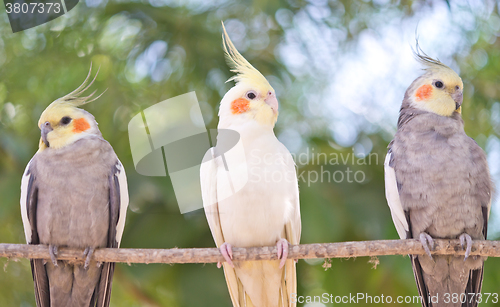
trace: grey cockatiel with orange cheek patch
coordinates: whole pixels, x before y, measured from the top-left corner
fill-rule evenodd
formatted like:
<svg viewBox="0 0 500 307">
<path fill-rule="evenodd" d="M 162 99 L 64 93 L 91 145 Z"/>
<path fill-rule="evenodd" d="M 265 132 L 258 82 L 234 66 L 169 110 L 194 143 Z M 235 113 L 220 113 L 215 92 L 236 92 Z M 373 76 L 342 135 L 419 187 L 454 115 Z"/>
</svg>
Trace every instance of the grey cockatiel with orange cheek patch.
<svg viewBox="0 0 500 307">
<path fill-rule="evenodd" d="M 21 196 L 21 210 L 27 244 L 48 244 L 52 260 L 32 259 L 31 264 L 35 288 L 35 298 L 38 307 L 80 307 L 109 306 L 114 263 L 98 264 L 90 258 L 95 248 L 104 247 L 118 247 L 123 232 L 128 201 L 127 183 L 123 167 L 109 143 L 103 139 L 93 116 L 89 113 L 76 107 L 91 101 L 91 96 L 79 97 L 85 90 L 90 73 L 86 80 L 78 89 L 50 104 L 40 117 L 39 124 L 41 135 L 39 149 L 27 166 L 22 179 Z M 63 246 L 85 249 L 86 260 L 84 264 L 56 260 L 57 248 Z"/>
<path fill-rule="evenodd" d="M 401 107 L 397 133 L 390 144 L 385 163 L 385 175 L 386 195 L 394 223 L 401 239 L 415 238 L 421 241 L 428 255 L 411 256 L 413 269 L 419 293 L 422 298 L 422 306 L 462 306 L 459 299 L 453 302 L 453 295 L 464 298 L 464 293 L 480 293 L 482 282 L 484 257 L 469 256 L 472 240 L 485 240 L 493 188 L 485 154 L 475 141 L 465 134 L 461 111 L 463 84 L 461 79 L 454 71 L 437 60 L 432 59 L 419 50 L 417 45 L 416 57 L 425 66 L 426 72 L 414 81 L 407 90 Z M 430 251 L 433 247 L 433 238 L 459 239 L 466 250 L 465 260 L 462 256 L 431 256 Z M 463 306 L 477 306 L 477 295 L 465 295 L 467 302 Z"/>
<path fill-rule="evenodd" d="M 226 93 L 220 104 L 217 146 L 208 151 L 201 169 L 201 182 L 204 208 L 211 231 L 215 241 L 226 261 L 223 263 L 226 280 L 233 306 L 238 307 L 283 307 L 296 306 L 291 297 L 297 293 L 295 260 L 287 258 L 289 244 L 299 244 L 301 229 L 298 186 L 294 162 L 291 155 L 284 145 L 278 141 L 273 131 L 278 114 L 278 103 L 274 90 L 263 75 L 250 64 L 235 48 L 224 29 L 223 37 L 228 61 L 236 76 L 229 80 L 236 80 L 236 85 Z M 279 260 L 232 262 L 232 246 L 242 247 L 271 246 L 277 245 Z M 221 135 L 225 129 L 238 132 L 241 151 L 234 150 L 225 153 L 223 158 L 219 150 L 225 141 Z M 238 191 L 237 188 L 244 178 L 248 179 Z"/>
</svg>

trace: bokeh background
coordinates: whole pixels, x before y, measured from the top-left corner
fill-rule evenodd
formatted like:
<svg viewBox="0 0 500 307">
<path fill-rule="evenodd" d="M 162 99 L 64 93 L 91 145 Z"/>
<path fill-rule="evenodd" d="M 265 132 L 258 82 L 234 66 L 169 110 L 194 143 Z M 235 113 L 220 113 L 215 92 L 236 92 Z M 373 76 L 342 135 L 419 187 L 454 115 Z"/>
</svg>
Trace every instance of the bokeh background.
<svg viewBox="0 0 500 307">
<path fill-rule="evenodd" d="M 463 113 L 467 132 L 487 152 L 491 170 L 496 182 L 500 183 L 500 38 L 499 3 L 494 1 L 326 0 L 233 1 L 225 0 L 84 0 L 65 16 L 35 28 L 12 34 L 5 11 L 0 13 L 0 243 L 25 243 L 19 205 L 19 187 L 24 167 L 37 149 L 39 137 L 38 117 L 48 104 L 76 88 L 85 78 L 91 62 L 101 68 L 93 88 L 106 93 L 98 100 L 84 107 L 96 117 L 105 138 L 112 144 L 127 170 L 131 199 L 122 245 L 126 248 L 214 247 L 214 243 L 202 210 L 180 215 L 169 177 L 144 177 L 134 171 L 127 133 L 128 122 L 136 113 L 160 101 L 195 90 L 208 128 L 216 128 L 218 103 L 233 83 L 224 83 L 231 76 L 223 56 L 221 38 L 221 19 L 225 23 L 230 36 L 241 53 L 271 81 L 280 102 L 280 114 L 275 132 L 294 155 L 305 153 L 310 157 L 320 153 L 344 158 L 348 161 L 300 161 L 298 172 L 306 172 L 300 182 L 303 243 L 388 239 L 397 238 L 384 195 L 383 164 L 386 147 L 394 134 L 400 104 L 407 86 L 423 71 L 410 52 L 417 35 L 422 49 L 459 72 L 465 83 Z M 231 306 L 222 271 L 212 264 L 157 265 L 117 264 L 111 306 Z M 373 296 L 417 295 L 409 258 L 400 256 L 387 256 L 377 258 L 333 259 L 325 270 L 324 260 L 298 261 L 298 295 L 345 295 L 363 293 Z M 35 306 L 29 260 L 9 261 L 0 258 L 0 301 L 2 306 Z M 491 258 L 486 261 L 483 292 L 500 292 L 500 259 Z M 500 239 L 500 208 L 496 200 L 492 209 L 488 239 Z M 307 175 L 322 171 L 337 172 L 336 182 L 307 180 Z M 358 180 L 346 180 L 348 171 L 358 172 Z M 326 306 L 320 303 L 298 305 L 312 307 Z"/>
</svg>

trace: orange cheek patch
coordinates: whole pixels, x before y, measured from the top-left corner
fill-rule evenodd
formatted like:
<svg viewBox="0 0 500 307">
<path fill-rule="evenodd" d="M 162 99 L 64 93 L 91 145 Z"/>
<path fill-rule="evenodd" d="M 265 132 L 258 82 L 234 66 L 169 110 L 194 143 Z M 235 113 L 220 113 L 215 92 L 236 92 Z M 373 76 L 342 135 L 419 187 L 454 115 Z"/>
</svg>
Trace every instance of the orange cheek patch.
<svg viewBox="0 0 500 307">
<path fill-rule="evenodd" d="M 245 113 L 249 108 L 249 101 L 246 99 L 242 98 L 238 98 L 231 103 L 231 110 L 233 114 L 238 114 Z"/>
<path fill-rule="evenodd" d="M 424 85 L 423 85 L 417 89 L 416 94 L 416 99 L 420 101 L 421 100 L 428 99 L 431 97 L 432 93 L 432 86 L 428 84 Z"/>
<path fill-rule="evenodd" d="M 85 118 L 79 118 L 81 119 L 77 119 L 73 120 L 73 132 L 78 133 L 82 132 L 90 128 L 90 125 Z"/>
</svg>

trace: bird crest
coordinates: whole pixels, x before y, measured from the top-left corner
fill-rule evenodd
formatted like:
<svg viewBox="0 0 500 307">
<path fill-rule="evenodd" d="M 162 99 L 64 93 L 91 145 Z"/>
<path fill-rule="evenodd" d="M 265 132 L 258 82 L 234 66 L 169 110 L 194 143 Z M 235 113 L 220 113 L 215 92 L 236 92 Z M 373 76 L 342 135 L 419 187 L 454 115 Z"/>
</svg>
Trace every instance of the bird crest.
<svg viewBox="0 0 500 307">
<path fill-rule="evenodd" d="M 58 107 L 68 106 L 77 107 L 88 103 L 96 100 L 102 96 L 105 91 L 96 97 L 93 97 L 97 90 L 96 90 L 87 96 L 81 96 L 85 91 L 89 89 L 96 79 L 98 75 L 100 68 L 98 70 L 93 79 L 87 84 L 91 75 L 92 69 L 92 63 L 91 63 L 88 75 L 82 84 L 77 88 L 73 91 L 66 95 L 54 101 L 48 106 L 46 110 Z"/>
<path fill-rule="evenodd" d="M 438 59 L 434 59 L 428 55 L 423 51 L 419 45 L 418 40 L 417 38 L 416 41 L 416 45 L 415 49 L 412 48 L 413 53 L 417 61 L 423 65 L 425 67 L 424 70 L 440 70 L 444 69 L 453 70 L 449 67 L 444 64 Z"/>
<path fill-rule="evenodd" d="M 233 81 L 233 79 L 237 83 L 242 82 L 256 84 L 264 84 L 272 88 L 266 78 L 243 57 L 238 51 L 230 39 L 227 33 L 223 22 L 222 21 L 223 33 L 222 37 L 223 39 L 223 45 L 227 60 L 228 64 L 231 68 L 230 71 L 237 74 L 232 77 L 225 82 Z"/>
<path fill-rule="evenodd" d="M 83 110 L 77 107 L 96 100 L 102 96 L 105 91 L 96 97 L 93 97 L 96 91 L 92 92 L 91 94 L 86 96 L 82 96 L 85 91 L 93 84 L 96 79 L 99 72 L 99 68 L 93 79 L 89 82 L 92 70 L 92 65 L 91 63 L 88 75 L 82 84 L 77 88 L 73 91 L 66 95 L 52 102 L 42 113 L 37 126 L 41 127 L 41 124 L 47 121 L 58 121 L 64 116 L 63 113 L 72 112 L 78 110 Z"/>
</svg>

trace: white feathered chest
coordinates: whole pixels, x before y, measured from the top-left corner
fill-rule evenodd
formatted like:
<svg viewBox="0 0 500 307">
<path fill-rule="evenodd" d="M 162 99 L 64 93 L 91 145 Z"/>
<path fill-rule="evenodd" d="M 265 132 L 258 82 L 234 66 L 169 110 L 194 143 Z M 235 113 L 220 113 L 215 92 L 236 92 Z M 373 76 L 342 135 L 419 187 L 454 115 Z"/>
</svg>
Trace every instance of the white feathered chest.
<svg viewBox="0 0 500 307">
<path fill-rule="evenodd" d="M 219 163 L 217 169 L 217 195 L 223 195 L 230 191 L 235 191 L 235 193 L 223 199 L 219 198 L 219 211 L 222 231 L 226 242 L 240 247 L 274 245 L 283 235 L 284 224 L 290 219 L 294 200 L 298 187 L 295 166 L 291 155 L 284 145 L 278 141 L 272 130 L 265 130 L 245 129 L 253 133 L 240 134 L 241 151 L 236 150 L 225 153 L 226 165 Z"/>
</svg>

